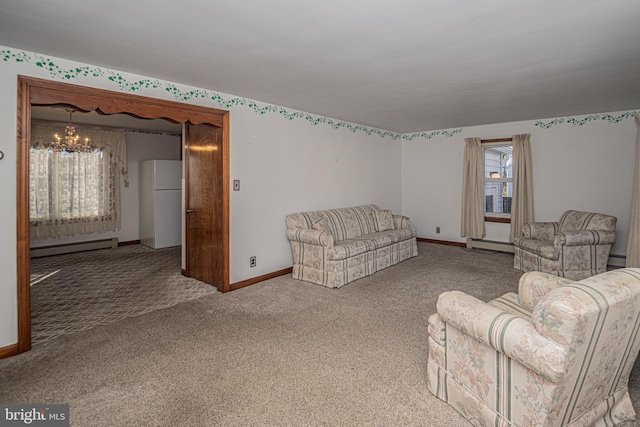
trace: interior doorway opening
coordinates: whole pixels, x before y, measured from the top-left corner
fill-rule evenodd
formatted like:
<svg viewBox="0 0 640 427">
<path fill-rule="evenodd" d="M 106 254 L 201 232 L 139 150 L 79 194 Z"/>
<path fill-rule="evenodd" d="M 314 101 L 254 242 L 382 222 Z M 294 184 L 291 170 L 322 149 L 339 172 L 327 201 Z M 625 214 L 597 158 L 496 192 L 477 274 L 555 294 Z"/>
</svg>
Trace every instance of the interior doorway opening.
<svg viewBox="0 0 640 427">
<path fill-rule="evenodd" d="M 17 232 L 18 306 L 18 334 L 17 353 L 28 351 L 31 347 L 29 199 L 29 156 L 32 106 L 64 105 L 87 112 L 92 111 L 105 115 L 124 114 L 143 119 L 164 119 L 177 123 L 182 123 L 202 129 L 215 129 L 216 150 L 209 150 L 216 155 L 209 159 L 215 167 L 215 187 L 211 189 L 213 204 L 208 218 L 203 218 L 214 226 L 208 246 L 217 248 L 211 261 L 213 282 L 209 282 L 222 292 L 229 291 L 229 115 L 227 111 L 138 96 L 20 76 L 18 84 L 17 175 Z M 185 273 L 187 277 L 193 267 L 187 253 Z M 188 136 L 185 140 L 185 147 L 189 147 Z M 192 175 L 189 179 L 195 180 L 200 177 Z"/>
</svg>

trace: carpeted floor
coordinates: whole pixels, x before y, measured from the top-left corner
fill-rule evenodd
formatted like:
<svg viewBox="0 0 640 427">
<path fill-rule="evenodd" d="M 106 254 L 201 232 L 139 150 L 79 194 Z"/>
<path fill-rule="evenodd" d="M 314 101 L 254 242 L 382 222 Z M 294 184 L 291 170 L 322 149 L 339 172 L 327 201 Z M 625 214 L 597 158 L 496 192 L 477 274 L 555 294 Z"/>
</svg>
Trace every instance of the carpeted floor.
<svg viewBox="0 0 640 427">
<path fill-rule="evenodd" d="M 181 275 L 181 247 L 154 250 L 140 244 L 110 249 L 99 250 L 31 259 L 31 270 L 32 344 L 36 345 L 61 335 L 70 334 L 140 315 L 156 310 L 169 307 L 178 303 L 217 293 L 216 288 Z"/>
<path fill-rule="evenodd" d="M 225 294 L 211 295 L 89 330 L 52 339 L 23 354 L 0 361 L 0 403 L 70 403 L 72 425 L 85 426 L 421 426 L 448 427 L 469 425 L 460 415 L 427 391 L 425 378 L 427 357 L 427 317 L 434 312 L 437 296 L 445 290 L 460 289 L 486 301 L 516 288 L 521 273 L 512 268 L 512 255 L 499 253 L 492 255 L 466 251 L 461 248 L 419 243 L 419 256 L 336 290 L 294 280 L 288 275 Z M 638 409 L 640 386 L 636 367 L 631 377 L 631 396 Z"/>
</svg>

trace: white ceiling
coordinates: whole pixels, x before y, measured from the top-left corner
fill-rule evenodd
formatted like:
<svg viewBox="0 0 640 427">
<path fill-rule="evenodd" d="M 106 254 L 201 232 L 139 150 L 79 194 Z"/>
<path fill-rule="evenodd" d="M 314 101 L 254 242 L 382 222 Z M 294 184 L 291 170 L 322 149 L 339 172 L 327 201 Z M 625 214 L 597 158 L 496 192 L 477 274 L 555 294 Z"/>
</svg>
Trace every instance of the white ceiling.
<svg viewBox="0 0 640 427">
<path fill-rule="evenodd" d="M 348 0 L 303 1 L 299 0 L 187 0 L 167 2 L 148 0 L 75 1 L 61 0 L 3 0 L 0 9 L 0 44 L 8 46 L 199 87 L 397 132 L 409 132 L 572 115 L 626 110 L 640 108 L 640 0 L 420 0 L 416 1 Z"/>
</svg>

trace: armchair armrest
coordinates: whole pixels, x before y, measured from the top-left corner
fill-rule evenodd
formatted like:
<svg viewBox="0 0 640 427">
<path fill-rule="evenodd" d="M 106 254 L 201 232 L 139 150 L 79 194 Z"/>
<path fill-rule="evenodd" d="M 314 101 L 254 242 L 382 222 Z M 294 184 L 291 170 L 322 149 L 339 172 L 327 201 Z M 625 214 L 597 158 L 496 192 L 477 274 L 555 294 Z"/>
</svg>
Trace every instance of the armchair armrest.
<svg viewBox="0 0 640 427">
<path fill-rule="evenodd" d="M 522 228 L 523 237 L 538 240 L 549 241 L 553 241 L 555 235 L 557 231 L 559 226 L 558 222 L 534 222 L 525 224 Z"/>
<path fill-rule="evenodd" d="M 615 231 L 595 230 L 572 230 L 570 231 L 559 232 L 555 237 L 554 242 L 554 246 L 572 246 L 605 244 L 612 244 L 616 241 Z"/>
<path fill-rule="evenodd" d="M 540 334 L 531 322 L 512 314 L 503 311 L 460 291 L 449 291 L 440 295 L 437 304 L 437 311 L 443 320 L 468 335 L 515 360 L 550 381 L 557 382 L 564 376 L 567 357 L 566 350 L 555 342 Z"/>
<path fill-rule="evenodd" d="M 520 279 L 518 287 L 518 296 L 520 305 L 531 313 L 538 302 L 551 291 L 561 286 L 572 283 L 572 280 L 541 272 L 532 271 L 524 274 Z"/>
<path fill-rule="evenodd" d="M 411 228 L 410 218 L 406 216 L 400 215 L 395 215 L 394 213 L 393 217 L 394 223 L 395 228 L 398 229 L 407 228 Z"/>
<path fill-rule="evenodd" d="M 306 228 L 289 228 L 286 233 L 287 237 L 290 241 L 295 241 L 304 243 L 324 246 L 330 248 L 334 246 L 334 238 L 331 233 L 324 231 Z"/>
</svg>

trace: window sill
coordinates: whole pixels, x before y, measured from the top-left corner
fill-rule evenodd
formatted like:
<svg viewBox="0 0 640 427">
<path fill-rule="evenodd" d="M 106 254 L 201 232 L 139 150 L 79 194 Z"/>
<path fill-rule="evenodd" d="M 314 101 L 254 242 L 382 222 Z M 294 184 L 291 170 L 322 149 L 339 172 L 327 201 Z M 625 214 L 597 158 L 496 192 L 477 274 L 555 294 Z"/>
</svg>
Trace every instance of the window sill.
<svg viewBox="0 0 640 427">
<path fill-rule="evenodd" d="M 484 218 L 485 222 L 503 223 L 507 223 L 510 224 L 511 222 L 511 218 L 507 217 L 493 217 L 485 216 Z"/>
</svg>

